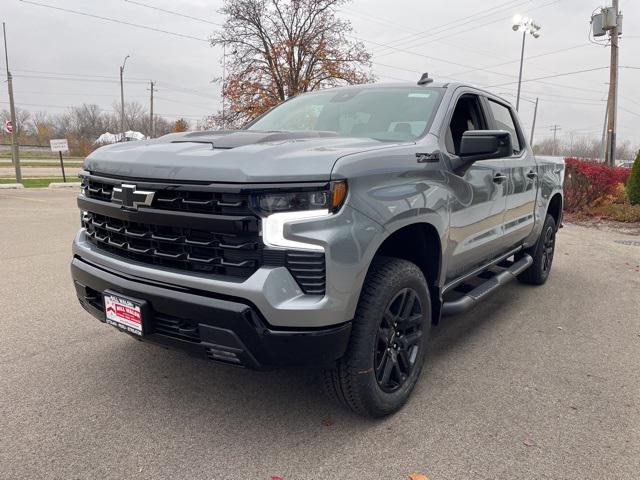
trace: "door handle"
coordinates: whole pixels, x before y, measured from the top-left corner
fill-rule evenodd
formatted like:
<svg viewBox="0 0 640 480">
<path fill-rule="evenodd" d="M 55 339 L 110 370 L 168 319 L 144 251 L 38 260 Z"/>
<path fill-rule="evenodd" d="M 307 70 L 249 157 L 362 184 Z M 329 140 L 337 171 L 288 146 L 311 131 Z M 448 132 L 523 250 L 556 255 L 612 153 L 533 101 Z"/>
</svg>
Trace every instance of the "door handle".
<svg viewBox="0 0 640 480">
<path fill-rule="evenodd" d="M 536 178 L 538 174 L 534 171 L 532 171 L 534 170 L 530 171 L 525 175 L 530 179 L 532 179 L 532 180 Z"/>
<path fill-rule="evenodd" d="M 507 179 L 507 176 L 501 173 L 496 173 L 493 178 L 493 182 L 498 183 L 498 184 L 503 182 L 503 181 Z"/>
</svg>

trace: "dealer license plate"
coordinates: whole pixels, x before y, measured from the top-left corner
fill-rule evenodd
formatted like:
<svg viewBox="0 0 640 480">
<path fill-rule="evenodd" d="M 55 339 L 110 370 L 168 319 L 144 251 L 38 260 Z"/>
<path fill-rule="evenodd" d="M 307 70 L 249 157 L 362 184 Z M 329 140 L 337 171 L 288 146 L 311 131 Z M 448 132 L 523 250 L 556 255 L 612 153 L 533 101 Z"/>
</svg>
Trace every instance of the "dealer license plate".
<svg viewBox="0 0 640 480">
<path fill-rule="evenodd" d="M 139 336 L 143 336 L 143 322 L 141 304 L 130 299 L 109 293 L 104 293 L 104 302 L 106 317 L 106 323 Z"/>
</svg>

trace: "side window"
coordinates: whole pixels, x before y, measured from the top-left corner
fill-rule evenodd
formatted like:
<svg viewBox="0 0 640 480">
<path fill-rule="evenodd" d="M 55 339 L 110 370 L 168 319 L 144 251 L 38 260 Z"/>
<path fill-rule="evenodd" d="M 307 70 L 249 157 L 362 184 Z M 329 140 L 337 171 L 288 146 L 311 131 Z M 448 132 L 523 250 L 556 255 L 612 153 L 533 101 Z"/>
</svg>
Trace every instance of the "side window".
<svg viewBox="0 0 640 480">
<path fill-rule="evenodd" d="M 445 142 L 448 153 L 459 155 L 462 136 L 465 131 L 486 129 L 486 123 L 479 100 L 478 96 L 471 94 L 465 94 L 459 98 L 456 105 L 449 125 L 445 134 Z"/>
<path fill-rule="evenodd" d="M 517 154 L 521 152 L 520 137 L 511 112 L 509 108 L 492 100 L 488 101 L 491 111 L 496 122 L 496 127 L 501 130 L 505 130 L 511 133 L 512 142 L 514 153 Z"/>
</svg>

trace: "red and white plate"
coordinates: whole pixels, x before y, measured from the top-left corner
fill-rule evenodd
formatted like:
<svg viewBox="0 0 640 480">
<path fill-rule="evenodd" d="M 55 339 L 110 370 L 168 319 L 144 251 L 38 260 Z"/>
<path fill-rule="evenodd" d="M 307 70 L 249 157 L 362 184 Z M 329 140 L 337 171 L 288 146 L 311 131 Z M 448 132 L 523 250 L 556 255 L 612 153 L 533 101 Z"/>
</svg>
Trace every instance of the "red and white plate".
<svg viewBox="0 0 640 480">
<path fill-rule="evenodd" d="M 141 308 L 140 304 L 129 299 L 116 295 L 104 293 L 104 302 L 106 317 L 106 323 L 127 331 L 136 335 L 142 336 L 143 332 L 143 322 Z"/>
</svg>

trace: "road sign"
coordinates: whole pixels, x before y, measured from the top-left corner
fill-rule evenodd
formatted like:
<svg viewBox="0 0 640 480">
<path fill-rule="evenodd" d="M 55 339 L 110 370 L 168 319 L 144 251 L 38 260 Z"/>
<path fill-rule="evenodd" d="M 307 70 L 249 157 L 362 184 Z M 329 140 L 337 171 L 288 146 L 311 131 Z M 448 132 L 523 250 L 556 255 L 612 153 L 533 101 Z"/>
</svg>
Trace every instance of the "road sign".
<svg viewBox="0 0 640 480">
<path fill-rule="evenodd" d="M 62 154 L 63 152 L 67 152 L 69 151 L 67 139 L 50 139 L 50 145 L 51 151 L 59 153 L 60 164 L 63 178 L 63 182 L 66 182 L 66 178 Z"/>
<path fill-rule="evenodd" d="M 51 139 L 50 141 L 50 145 L 51 151 L 56 152 L 68 152 L 68 149 L 69 151 L 67 139 Z"/>
<path fill-rule="evenodd" d="M 4 131 L 9 134 L 11 134 L 13 131 L 13 125 L 11 121 L 10 120 L 6 120 L 4 124 Z"/>
</svg>

